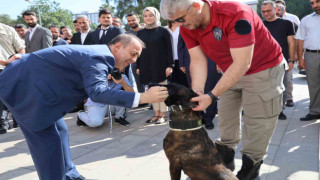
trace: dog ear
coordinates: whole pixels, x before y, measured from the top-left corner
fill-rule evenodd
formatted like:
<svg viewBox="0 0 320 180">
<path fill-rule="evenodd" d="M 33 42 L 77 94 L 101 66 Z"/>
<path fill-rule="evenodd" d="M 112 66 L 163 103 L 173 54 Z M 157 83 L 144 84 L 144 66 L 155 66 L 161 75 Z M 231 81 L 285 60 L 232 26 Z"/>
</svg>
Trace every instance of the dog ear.
<svg viewBox="0 0 320 180">
<path fill-rule="evenodd" d="M 191 108 L 195 108 L 198 104 L 198 102 L 193 102 L 189 101 L 192 100 L 190 99 L 199 95 L 195 94 L 197 95 L 195 96 L 186 97 L 182 99 L 182 97 L 180 97 L 180 99 L 181 105 Z"/>
</svg>

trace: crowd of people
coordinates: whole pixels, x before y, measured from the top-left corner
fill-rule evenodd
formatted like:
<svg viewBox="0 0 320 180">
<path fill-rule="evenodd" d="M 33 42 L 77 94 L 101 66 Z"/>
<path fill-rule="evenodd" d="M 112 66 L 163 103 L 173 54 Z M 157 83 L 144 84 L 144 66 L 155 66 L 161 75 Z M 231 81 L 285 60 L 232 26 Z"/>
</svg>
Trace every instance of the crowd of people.
<svg viewBox="0 0 320 180">
<path fill-rule="evenodd" d="M 54 25 L 47 28 L 40 26 L 35 12 L 26 11 L 22 14 L 28 28 L 23 24 L 18 24 L 13 27 L 0 23 L 0 54 L 1 72 L 12 61 L 22 61 L 31 57 L 47 60 L 49 54 L 56 58 L 68 57 L 76 50 L 77 56 L 90 57 L 87 61 L 99 59 L 98 47 L 90 45 L 108 45 L 115 62 L 108 62 L 109 65 L 100 67 L 82 62 L 88 68 L 78 64 L 71 68 L 69 63 L 56 62 L 68 70 L 77 67 L 79 72 L 86 70 L 98 76 L 87 80 L 98 81 L 99 77 L 107 79 L 105 86 L 111 91 L 137 92 L 142 96 L 127 96 L 134 103 L 129 105 L 121 100 L 112 101 L 100 100 L 104 95 L 92 94 L 94 83 L 85 81 L 91 88 L 74 85 L 73 89 L 84 88 L 90 97 L 84 101 L 77 102 L 70 98 L 70 104 L 77 104 L 73 110 L 63 108 L 63 115 L 67 112 L 77 112 L 77 126 L 97 127 L 102 125 L 107 112 L 112 111 L 115 115 L 115 122 L 125 126 L 131 126 L 127 119 L 126 108 L 144 106 L 151 102 L 154 115 L 145 122 L 161 124 L 169 120 L 166 116 L 167 108 L 163 101 L 150 101 L 150 94 L 155 93 L 154 88 L 148 88 L 148 84 L 160 84 L 177 83 L 192 88 L 199 96 L 191 100 L 200 102 L 194 110 L 203 111 L 203 123 L 208 130 L 215 128 L 212 121 L 218 112 L 221 139 L 216 141 L 216 146 L 227 167 L 233 171 L 235 148 L 242 138 L 243 148 L 242 167 L 236 176 L 240 179 L 252 179 L 257 177 L 277 121 L 287 119 L 282 109 L 294 106 L 293 95 L 292 70 L 295 63 L 299 61 L 299 67 L 306 70 L 310 99 L 309 113 L 299 120 L 304 121 L 320 119 L 320 37 L 318 29 L 320 22 L 320 0 L 309 0 L 315 12 L 301 19 L 287 12 L 285 0 L 265 1 L 261 4 L 262 21 L 252 9 L 241 3 L 217 1 L 197 0 L 188 1 L 162 0 L 160 6 L 161 14 L 155 7 L 146 7 L 141 14 L 144 23 L 140 22 L 139 14 L 132 12 L 123 17 L 115 17 L 109 9 L 99 10 L 99 26 L 95 29 L 91 29 L 88 17 L 84 15 L 77 16 L 73 23 L 75 32 L 68 26 L 58 27 Z M 0 95 L 6 103 L 0 103 L 1 120 L 0 125 L 0 134 L 6 133 L 7 129 L 21 127 L 27 139 L 34 135 L 33 130 L 38 131 L 48 127 L 44 122 L 41 126 L 27 125 L 19 117 L 23 109 L 13 110 L 13 126 L 9 124 L 9 107 L 19 101 L 22 96 L 15 94 L 14 100 L 6 101 L 8 94 Z M 62 158 L 66 162 L 63 170 L 69 179 L 85 179 L 76 170 L 70 158 L 67 130 L 63 118 L 57 118 L 55 124 L 60 134 L 64 134 L 62 140 Z M 56 175 L 42 168 L 40 164 L 45 162 L 31 152 L 40 178 L 51 174 L 53 178 L 61 176 L 61 172 Z M 45 90 L 52 88 L 39 80 L 36 86 Z M 91 66 L 98 69 L 104 67 L 106 75 L 97 74 Z M 44 93 L 45 97 L 50 101 L 55 101 L 55 94 Z M 125 31 L 121 22 L 125 17 L 130 29 Z M 28 145 L 32 152 L 33 146 L 39 142 L 29 140 Z M 167 20 L 168 26 L 161 26 L 160 16 Z M 114 70 L 120 71 L 121 75 L 119 79 L 112 75 Z M 126 50 L 127 46 L 132 46 L 131 53 L 120 55 Z M 244 117 L 244 128 L 240 130 L 241 113 Z M 60 46 L 52 50 L 42 51 L 52 46 Z M 76 74 L 67 78 L 79 78 Z M 140 97 L 147 100 L 136 102 Z M 123 60 L 125 55 L 133 57 Z M 218 109 L 216 103 L 220 96 Z M 120 58 L 123 64 L 119 65 Z"/>
</svg>

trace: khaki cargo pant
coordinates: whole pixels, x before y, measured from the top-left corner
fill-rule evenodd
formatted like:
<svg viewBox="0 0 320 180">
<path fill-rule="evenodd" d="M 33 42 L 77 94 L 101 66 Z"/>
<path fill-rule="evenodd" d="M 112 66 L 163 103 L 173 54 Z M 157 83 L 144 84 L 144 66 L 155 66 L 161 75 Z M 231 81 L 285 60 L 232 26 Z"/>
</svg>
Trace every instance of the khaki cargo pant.
<svg viewBox="0 0 320 180">
<path fill-rule="evenodd" d="M 279 65 L 257 73 L 245 76 L 237 83 L 220 97 L 218 109 L 218 116 L 221 139 L 216 141 L 216 143 L 227 146 L 230 148 L 235 149 L 241 138 L 243 147 L 241 153 L 249 156 L 255 163 L 263 159 L 266 152 L 277 122 L 278 116 L 282 110 L 282 101 L 284 88 L 283 81 L 286 63 L 284 59 Z M 241 127 L 240 125 L 242 108 L 244 112 L 243 128 L 241 133 Z"/>
</svg>

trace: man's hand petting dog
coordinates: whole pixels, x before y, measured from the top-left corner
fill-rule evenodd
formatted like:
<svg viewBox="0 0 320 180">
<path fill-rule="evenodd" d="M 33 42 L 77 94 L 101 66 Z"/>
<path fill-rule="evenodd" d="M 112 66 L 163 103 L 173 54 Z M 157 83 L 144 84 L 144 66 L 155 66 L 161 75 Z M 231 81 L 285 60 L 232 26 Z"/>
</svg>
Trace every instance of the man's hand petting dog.
<svg viewBox="0 0 320 180">
<path fill-rule="evenodd" d="M 153 103 L 162 102 L 168 97 L 168 92 L 166 87 L 154 86 L 149 89 L 144 93 L 142 93 L 140 99 L 139 104 L 149 103 Z"/>
<path fill-rule="evenodd" d="M 190 100 L 192 102 L 198 102 L 198 105 L 194 108 L 191 110 L 196 111 L 204 111 L 212 102 L 212 101 L 211 97 L 207 94 L 203 94 L 202 92 L 196 91 L 195 92 L 200 96 L 195 97 Z"/>
</svg>

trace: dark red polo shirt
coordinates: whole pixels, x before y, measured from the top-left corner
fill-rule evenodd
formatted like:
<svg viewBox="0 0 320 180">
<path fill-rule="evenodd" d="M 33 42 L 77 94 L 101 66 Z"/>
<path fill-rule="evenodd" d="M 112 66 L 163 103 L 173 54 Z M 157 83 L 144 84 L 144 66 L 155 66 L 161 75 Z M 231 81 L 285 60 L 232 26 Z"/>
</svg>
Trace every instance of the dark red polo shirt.
<svg viewBox="0 0 320 180">
<path fill-rule="evenodd" d="M 254 53 L 250 69 L 247 71 L 246 75 L 256 73 L 275 66 L 281 62 L 283 58 L 281 51 L 281 48 L 265 27 L 259 16 L 248 6 L 240 2 L 224 1 L 211 1 L 203 0 L 209 5 L 211 13 L 211 20 L 209 25 L 203 30 L 199 28 L 193 30 L 189 30 L 183 27 L 181 29 L 181 34 L 187 45 L 188 49 L 190 49 L 199 45 L 208 57 L 219 65 L 220 68 L 225 72 L 232 63 L 233 61 L 230 52 L 230 48 L 239 48 L 249 46 L 254 44 Z M 250 23 L 251 31 L 248 32 L 247 28 Z"/>
</svg>

